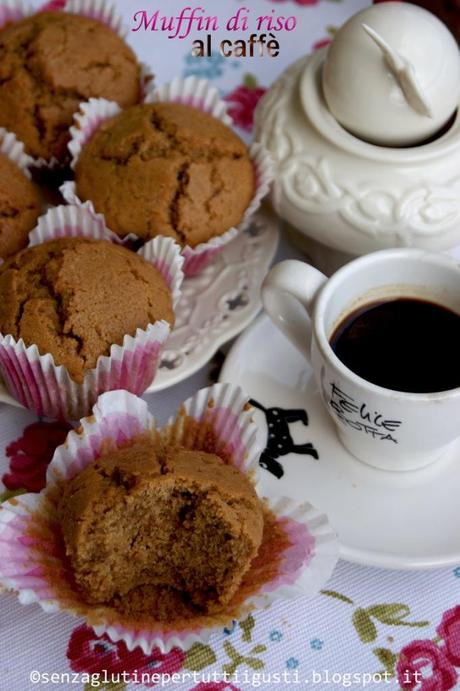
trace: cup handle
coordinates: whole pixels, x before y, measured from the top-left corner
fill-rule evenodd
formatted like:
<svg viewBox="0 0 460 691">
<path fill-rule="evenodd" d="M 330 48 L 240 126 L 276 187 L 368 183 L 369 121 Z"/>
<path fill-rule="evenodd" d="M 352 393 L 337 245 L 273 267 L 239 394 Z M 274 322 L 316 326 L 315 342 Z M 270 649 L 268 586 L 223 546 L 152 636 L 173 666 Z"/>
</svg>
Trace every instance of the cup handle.
<svg viewBox="0 0 460 691">
<path fill-rule="evenodd" d="M 320 288 L 328 278 L 313 267 L 303 262 L 296 260 L 286 260 L 274 266 L 268 273 L 264 280 L 262 287 L 262 300 L 264 308 L 270 318 L 307 360 L 309 361 L 312 335 L 311 312 L 312 304 Z"/>
</svg>

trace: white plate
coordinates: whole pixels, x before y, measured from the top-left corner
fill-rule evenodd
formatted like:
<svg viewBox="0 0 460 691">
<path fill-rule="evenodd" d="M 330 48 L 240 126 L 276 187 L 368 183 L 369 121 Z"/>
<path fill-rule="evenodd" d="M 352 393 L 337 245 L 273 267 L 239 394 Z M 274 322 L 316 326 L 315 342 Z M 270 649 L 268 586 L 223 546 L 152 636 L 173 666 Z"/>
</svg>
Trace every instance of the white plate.
<svg viewBox="0 0 460 691">
<path fill-rule="evenodd" d="M 154 381 L 145 393 L 157 392 L 176 384 L 193 374 L 210 360 L 220 346 L 238 334 L 254 319 L 261 307 L 260 296 L 260 286 L 276 252 L 279 235 L 279 220 L 265 208 L 256 213 L 248 229 L 228 244 L 222 253 L 216 256 L 212 263 L 201 273 L 184 281 L 181 299 L 176 312 L 176 324 L 163 352 L 160 366 Z M 8 393 L 0 379 L 0 401 L 17 406 L 21 405 Z"/>
<path fill-rule="evenodd" d="M 333 424 L 321 402 L 313 378 L 311 368 L 264 315 L 256 321 L 238 340 L 231 349 L 221 373 L 221 380 L 238 384 L 265 408 L 282 408 L 271 413 L 272 431 L 276 430 L 272 443 L 282 454 L 274 461 L 268 460 L 269 471 L 263 473 L 266 492 L 308 501 L 327 514 L 339 537 L 342 557 L 355 563 L 386 568 L 409 569 L 429 569 L 460 564 L 460 530 L 458 520 L 458 509 L 460 493 L 460 443 L 438 462 L 422 470 L 406 473 L 393 473 L 374 469 L 355 459 L 339 443 Z M 266 443 L 268 419 L 263 412 L 257 411 L 262 445 Z M 292 444 L 297 445 L 297 452 L 292 452 Z M 267 466 L 267 459 L 260 464 Z"/>
</svg>

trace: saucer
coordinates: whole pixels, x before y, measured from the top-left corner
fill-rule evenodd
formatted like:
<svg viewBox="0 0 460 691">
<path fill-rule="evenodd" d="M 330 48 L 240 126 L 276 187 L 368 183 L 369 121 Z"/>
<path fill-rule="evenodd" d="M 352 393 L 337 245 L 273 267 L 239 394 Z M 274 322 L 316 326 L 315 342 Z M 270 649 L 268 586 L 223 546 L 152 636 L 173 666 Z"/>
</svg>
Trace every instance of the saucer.
<svg viewBox="0 0 460 691">
<path fill-rule="evenodd" d="M 460 491 L 460 439 L 440 460 L 421 470 L 401 473 L 377 470 L 355 459 L 339 442 L 333 422 L 324 408 L 315 384 L 311 367 L 269 320 L 263 315 L 233 344 L 219 379 L 241 386 L 254 400 L 262 445 L 267 447 L 259 462 L 265 470 L 263 474 L 264 489 L 269 496 L 276 494 L 309 501 L 328 516 L 339 536 L 341 558 L 367 566 L 407 570 L 440 568 L 460 564 L 460 533 L 457 520 Z"/>
<path fill-rule="evenodd" d="M 261 308 L 260 287 L 276 252 L 279 236 L 279 221 L 269 210 L 262 208 L 254 216 L 248 228 L 225 247 L 199 275 L 185 279 L 182 288 L 182 296 L 176 311 L 176 323 L 163 351 L 161 361 L 154 381 L 145 393 L 154 393 L 175 385 L 193 374 L 208 362 L 222 345 L 240 333 L 254 318 Z M 22 407 L 8 392 L 0 379 L 0 402 Z"/>
</svg>

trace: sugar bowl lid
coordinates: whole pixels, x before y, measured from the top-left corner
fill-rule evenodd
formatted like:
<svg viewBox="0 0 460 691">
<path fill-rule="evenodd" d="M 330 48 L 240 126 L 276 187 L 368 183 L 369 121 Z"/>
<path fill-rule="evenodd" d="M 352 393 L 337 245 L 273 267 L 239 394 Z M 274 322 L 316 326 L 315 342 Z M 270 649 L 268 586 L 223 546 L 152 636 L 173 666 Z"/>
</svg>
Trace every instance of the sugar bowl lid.
<svg viewBox="0 0 460 691">
<path fill-rule="evenodd" d="M 454 115 L 460 100 L 460 54 L 456 41 L 445 25 L 431 13 L 417 6 L 407 3 L 385 2 L 370 7 L 356 14 L 340 28 L 328 50 L 322 72 L 323 91 L 330 112 L 343 127 L 361 139 L 384 146 L 413 146 L 436 135 Z"/>
</svg>

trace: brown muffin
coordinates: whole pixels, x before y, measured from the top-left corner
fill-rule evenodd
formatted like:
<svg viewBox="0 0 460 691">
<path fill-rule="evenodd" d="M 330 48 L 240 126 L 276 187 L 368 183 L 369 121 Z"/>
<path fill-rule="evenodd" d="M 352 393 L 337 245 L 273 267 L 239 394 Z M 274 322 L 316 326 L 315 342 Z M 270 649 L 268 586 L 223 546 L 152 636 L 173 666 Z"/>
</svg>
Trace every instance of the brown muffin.
<svg viewBox="0 0 460 691">
<path fill-rule="evenodd" d="M 115 233 L 124 236 L 131 232 L 146 240 L 159 235 L 171 236 L 182 245 L 195 246 L 223 233 L 240 222 L 253 196 L 255 183 L 253 167 L 246 146 L 230 129 L 217 119 L 192 107 L 175 103 L 141 105 L 130 108 L 103 124 L 82 151 L 76 169 L 76 188 L 79 199 L 92 201 L 97 211 L 104 214 L 108 225 Z"/>
<path fill-rule="evenodd" d="M 72 379 L 81 383 L 86 370 L 94 368 L 100 355 L 108 355 L 113 344 L 122 344 L 125 334 L 134 335 L 137 328 L 145 328 L 150 323 L 163 319 L 172 325 L 174 321 L 171 293 L 160 272 L 143 258 L 127 249 L 106 241 L 81 238 L 62 238 L 23 250 L 0 266 L 0 332 L 4 335 L 10 334 L 16 339 L 22 338 L 27 346 L 36 344 L 41 355 L 52 353 L 56 365 L 65 365 Z"/>
<path fill-rule="evenodd" d="M 257 552 L 263 536 L 263 507 L 246 475 L 213 454 L 176 447 L 163 449 L 153 442 L 142 440 L 130 447 L 111 452 L 97 460 L 64 485 L 59 507 L 59 517 L 67 552 L 78 586 L 88 603 L 110 604 L 126 611 L 139 609 L 139 599 L 155 610 L 148 612 L 161 620 L 163 611 L 171 611 L 171 607 L 162 607 L 161 600 L 175 602 L 175 611 L 182 615 L 192 607 L 198 612 L 218 612 L 231 600 Z M 162 597 L 154 598 L 155 591 Z"/>
<path fill-rule="evenodd" d="M 35 226 L 38 218 L 42 211 L 42 203 L 38 187 L 31 182 L 20 168 L 5 155 L 0 154 L 0 258 L 5 259 L 16 252 L 24 248 L 28 243 L 28 234 Z"/>
<path fill-rule="evenodd" d="M 104 97 L 117 102 L 123 107 L 132 105 L 140 100 L 140 67 L 132 50 L 112 29 L 93 19 L 63 12 L 43 12 L 7 25 L 0 33 L 0 125 L 16 133 L 24 143 L 30 155 L 47 159 L 55 157 L 61 162 L 67 159 L 68 131 L 80 103 L 92 97 Z"/>
</svg>

